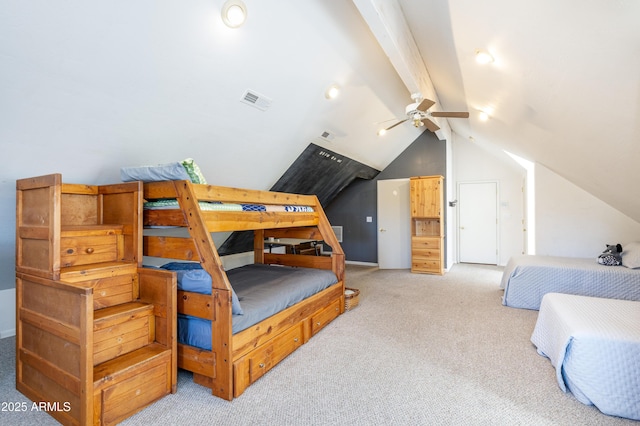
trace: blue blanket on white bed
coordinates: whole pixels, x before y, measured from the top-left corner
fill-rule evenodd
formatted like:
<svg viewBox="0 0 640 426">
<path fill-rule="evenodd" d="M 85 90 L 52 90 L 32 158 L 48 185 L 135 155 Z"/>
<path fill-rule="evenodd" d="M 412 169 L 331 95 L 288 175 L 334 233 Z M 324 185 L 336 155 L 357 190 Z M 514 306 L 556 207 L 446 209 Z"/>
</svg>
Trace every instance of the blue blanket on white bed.
<svg viewBox="0 0 640 426">
<path fill-rule="evenodd" d="M 594 405 L 601 411 L 606 414 L 640 420 L 640 302 L 551 293 L 544 296 L 536 325 L 531 338 L 539 353 L 549 358 L 556 371 L 557 383 L 563 391 L 569 391 L 581 402 L 588 405 Z"/>
<path fill-rule="evenodd" d="M 501 285 L 504 289 L 503 304 L 510 307 L 532 309 L 537 310 L 544 295 L 550 292 L 629 300 L 640 300 L 640 269 L 633 269 L 622 266 L 609 266 L 598 264 L 595 259 L 545 256 L 537 255 L 512 256 L 504 270 Z"/>
</svg>

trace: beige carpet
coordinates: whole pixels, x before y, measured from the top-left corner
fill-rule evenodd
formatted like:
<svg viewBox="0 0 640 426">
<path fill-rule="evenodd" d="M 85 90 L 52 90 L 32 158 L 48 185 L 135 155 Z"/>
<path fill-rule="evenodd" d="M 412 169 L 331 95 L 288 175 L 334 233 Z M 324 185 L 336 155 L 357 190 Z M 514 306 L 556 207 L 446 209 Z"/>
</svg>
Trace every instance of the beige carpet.
<svg viewBox="0 0 640 426">
<path fill-rule="evenodd" d="M 168 424 L 183 425 L 532 425 L 621 425 L 638 423 L 604 415 L 594 407 L 581 404 L 570 394 L 563 393 L 556 383 L 554 370 L 548 360 L 538 355 L 529 340 L 538 312 L 501 306 L 502 291 L 498 289 L 502 268 L 488 266 L 459 264 L 443 277 L 413 274 L 405 270 L 387 270 L 349 265 L 347 269 L 347 286 L 360 289 L 360 305 L 340 317 L 247 390 L 241 397 L 229 402 L 214 398 L 207 389 L 193 384 L 189 373 L 181 372 L 178 393 L 164 398 L 122 423 L 126 425 Z M 0 341 L 2 401 L 27 401 L 13 388 L 15 380 L 13 346 L 15 339 Z M 0 424 L 56 424 L 47 414 L 35 412 L 17 413 L 1 412 Z"/>
</svg>

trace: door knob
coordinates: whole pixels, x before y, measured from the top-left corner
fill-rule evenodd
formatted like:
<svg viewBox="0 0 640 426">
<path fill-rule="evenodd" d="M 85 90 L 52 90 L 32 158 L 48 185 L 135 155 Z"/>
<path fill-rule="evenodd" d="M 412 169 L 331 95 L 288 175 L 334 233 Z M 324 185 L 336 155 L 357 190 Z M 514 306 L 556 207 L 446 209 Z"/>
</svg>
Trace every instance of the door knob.
<svg viewBox="0 0 640 426">
<path fill-rule="evenodd" d="M 386 229 L 382 228 L 380 228 L 379 231 L 382 232 L 386 232 Z"/>
</svg>

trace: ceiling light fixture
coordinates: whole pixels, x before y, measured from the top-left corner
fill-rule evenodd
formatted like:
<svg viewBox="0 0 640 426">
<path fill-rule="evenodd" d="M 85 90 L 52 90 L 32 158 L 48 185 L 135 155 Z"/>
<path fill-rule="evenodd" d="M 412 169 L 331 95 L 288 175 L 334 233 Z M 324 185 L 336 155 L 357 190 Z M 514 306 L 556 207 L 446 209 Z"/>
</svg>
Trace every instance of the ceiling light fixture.
<svg viewBox="0 0 640 426">
<path fill-rule="evenodd" d="M 232 28 L 236 28 L 241 26 L 246 21 L 247 15 L 247 9 L 244 3 L 240 0 L 227 0 L 223 5 L 221 14 L 223 21 L 228 27 Z"/>
<path fill-rule="evenodd" d="M 484 50 L 480 49 L 476 49 L 476 62 L 483 65 L 491 63 L 493 63 L 495 59 L 494 58 L 490 53 Z"/>
<path fill-rule="evenodd" d="M 413 122 L 413 125 L 417 128 L 418 128 L 425 125 L 424 124 L 422 121 L 422 117 L 420 113 L 415 113 L 412 118 Z"/>
<path fill-rule="evenodd" d="M 325 92 L 325 97 L 328 99 L 334 99 L 338 97 L 340 93 L 340 90 L 338 86 L 334 84 L 329 87 Z"/>
<path fill-rule="evenodd" d="M 479 120 L 485 122 L 489 120 L 494 114 L 495 110 L 493 106 L 485 106 L 487 107 L 477 109 L 478 115 Z"/>
<path fill-rule="evenodd" d="M 383 128 L 381 129 L 377 132 L 378 137 L 379 136 L 384 136 L 387 132 L 387 130 Z"/>
</svg>

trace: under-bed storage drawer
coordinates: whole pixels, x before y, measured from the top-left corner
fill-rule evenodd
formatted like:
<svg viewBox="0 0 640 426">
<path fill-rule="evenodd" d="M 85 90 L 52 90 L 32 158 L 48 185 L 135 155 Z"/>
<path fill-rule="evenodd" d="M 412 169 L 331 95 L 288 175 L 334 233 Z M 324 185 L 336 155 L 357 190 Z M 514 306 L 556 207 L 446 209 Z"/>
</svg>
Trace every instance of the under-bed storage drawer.
<svg viewBox="0 0 640 426">
<path fill-rule="evenodd" d="M 311 335 L 314 335 L 323 328 L 335 318 L 340 315 L 340 304 L 341 300 L 339 298 L 333 302 L 327 307 L 319 311 L 312 315 L 311 320 Z"/>
<path fill-rule="evenodd" d="M 287 356 L 303 344 L 303 323 L 298 323 L 273 339 L 264 346 L 257 349 L 248 355 L 249 369 L 249 376 L 250 384 L 254 382 Z"/>
</svg>

